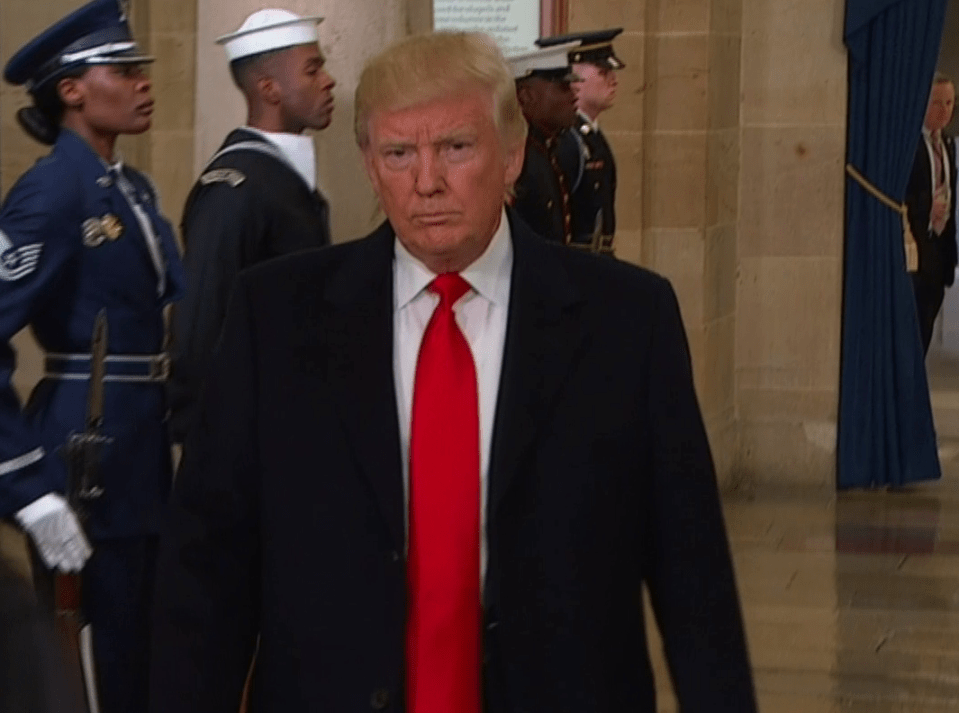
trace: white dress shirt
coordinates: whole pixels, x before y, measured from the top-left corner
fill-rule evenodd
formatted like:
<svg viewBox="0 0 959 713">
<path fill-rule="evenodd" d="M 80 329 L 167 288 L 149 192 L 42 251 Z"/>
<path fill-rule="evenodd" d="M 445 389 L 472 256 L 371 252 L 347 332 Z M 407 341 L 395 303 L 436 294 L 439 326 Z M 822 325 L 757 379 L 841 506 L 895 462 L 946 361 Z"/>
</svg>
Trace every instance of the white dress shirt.
<svg viewBox="0 0 959 713">
<path fill-rule="evenodd" d="M 256 133 L 272 143 L 280 150 L 290 165 L 303 179 L 312 191 L 317 188 L 315 146 L 312 136 L 288 133 L 268 132 L 246 125 L 246 130 Z"/>
<path fill-rule="evenodd" d="M 498 228 L 485 252 L 461 274 L 472 288 L 453 306 L 457 323 L 462 330 L 472 352 L 478 380 L 480 441 L 480 576 L 482 582 L 485 575 L 487 555 L 486 531 L 487 489 L 491 441 L 504 350 L 513 259 L 513 250 L 509 226 L 504 209 Z M 394 372 L 400 433 L 406 519 L 408 532 L 409 474 L 409 452 L 414 381 L 419 349 L 428 323 L 439 301 L 439 297 L 425 288 L 437 276 L 412 255 L 397 238 L 395 242 L 394 279 Z"/>
<path fill-rule="evenodd" d="M 924 126 L 922 129 L 922 134 L 929 159 L 931 176 L 930 183 L 931 190 L 935 191 L 938 179 L 935 170 L 935 160 L 932 136 L 932 132 Z M 941 144 L 943 171 L 943 181 L 946 187 L 946 194 L 949 198 L 951 210 L 952 198 L 952 186 L 950 185 L 952 157 L 948 155 L 945 144 L 940 130 L 939 136 Z M 930 215 L 929 230 L 933 230 L 932 220 Z"/>
</svg>

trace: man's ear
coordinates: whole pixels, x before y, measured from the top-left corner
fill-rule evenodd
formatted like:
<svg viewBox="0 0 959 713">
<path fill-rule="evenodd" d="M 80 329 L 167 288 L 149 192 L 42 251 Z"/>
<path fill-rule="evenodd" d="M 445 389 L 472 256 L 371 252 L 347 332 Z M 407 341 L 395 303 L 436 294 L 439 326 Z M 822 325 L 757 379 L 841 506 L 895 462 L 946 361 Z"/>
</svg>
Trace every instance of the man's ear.
<svg viewBox="0 0 959 713">
<path fill-rule="evenodd" d="M 279 85 L 273 77 L 268 75 L 263 75 L 256 79 L 255 85 L 257 92 L 262 99 L 269 104 L 274 105 L 279 104 L 281 99 L 281 93 Z"/>
<path fill-rule="evenodd" d="M 505 149 L 505 180 L 508 191 L 513 185 L 518 180 L 524 164 L 525 156 L 525 142 L 517 141 Z"/>
<path fill-rule="evenodd" d="M 59 80 L 57 86 L 57 90 L 61 100 L 67 108 L 78 109 L 82 108 L 85 98 L 85 86 L 81 79 L 82 78 L 69 77 Z"/>
</svg>

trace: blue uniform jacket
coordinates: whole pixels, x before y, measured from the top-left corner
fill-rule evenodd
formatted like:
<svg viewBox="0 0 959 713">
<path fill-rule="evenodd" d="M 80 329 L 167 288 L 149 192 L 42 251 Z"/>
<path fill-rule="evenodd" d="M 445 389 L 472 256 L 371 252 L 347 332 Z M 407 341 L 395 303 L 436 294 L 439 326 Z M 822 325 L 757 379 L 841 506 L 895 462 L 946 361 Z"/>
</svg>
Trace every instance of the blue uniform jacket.
<svg viewBox="0 0 959 713">
<path fill-rule="evenodd" d="M 48 353 L 89 354 L 94 320 L 99 310 L 105 307 L 108 325 L 108 355 L 157 355 L 164 347 L 163 307 L 183 292 L 183 270 L 172 228 L 159 212 L 155 189 L 144 175 L 124 165 L 117 177 L 79 136 L 64 129 L 51 152 L 17 181 L 0 209 L 0 517 L 9 516 L 47 492 L 65 492 L 67 467 L 57 452 L 70 432 L 84 430 L 89 379 L 43 378 L 23 408 L 10 384 L 16 358 L 9 341 L 16 332 L 29 325 L 42 348 Z M 92 506 L 86 531 L 95 539 L 150 533 L 156 530 L 159 510 L 169 491 L 171 476 L 163 383 L 131 383 L 110 380 L 105 384 L 103 433 L 114 440 L 101 452 L 100 478 L 105 494 Z M 140 205 L 139 220 L 149 219 L 156 237 L 152 251 L 132 205 Z"/>
</svg>

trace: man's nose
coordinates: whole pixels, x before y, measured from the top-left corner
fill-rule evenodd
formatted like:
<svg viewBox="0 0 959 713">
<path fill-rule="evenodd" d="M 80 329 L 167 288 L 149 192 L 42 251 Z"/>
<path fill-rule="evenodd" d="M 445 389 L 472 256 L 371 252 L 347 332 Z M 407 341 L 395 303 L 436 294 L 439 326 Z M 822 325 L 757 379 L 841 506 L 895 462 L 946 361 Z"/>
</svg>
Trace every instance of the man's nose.
<svg viewBox="0 0 959 713">
<path fill-rule="evenodd" d="M 423 152 L 416 164 L 416 177 L 415 184 L 417 192 L 423 195 L 432 195 L 442 190 L 445 183 L 445 166 L 442 160 L 432 152 Z"/>
</svg>

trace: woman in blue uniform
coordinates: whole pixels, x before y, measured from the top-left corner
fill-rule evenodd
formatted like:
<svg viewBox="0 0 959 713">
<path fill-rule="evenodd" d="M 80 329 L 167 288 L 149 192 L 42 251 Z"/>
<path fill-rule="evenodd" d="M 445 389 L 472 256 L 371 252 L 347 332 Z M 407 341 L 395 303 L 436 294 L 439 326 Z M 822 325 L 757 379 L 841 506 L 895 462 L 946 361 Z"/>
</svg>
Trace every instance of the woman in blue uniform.
<svg viewBox="0 0 959 713">
<path fill-rule="evenodd" d="M 166 424 L 163 307 L 181 294 L 183 273 L 171 225 L 159 213 L 156 193 L 148 177 L 124 164 L 114 147 L 119 134 L 139 134 L 150 128 L 153 105 L 150 81 L 142 67 L 153 59 L 141 54 L 131 36 L 124 8 L 117 0 L 94 0 L 54 25 L 17 52 L 4 68 L 4 79 L 15 85 L 26 85 L 34 104 L 18 113 L 20 123 L 34 138 L 54 146 L 51 152 L 18 180 L 0 208 L 0 516 L 16 519 L 34 544 L 40 570 L 83 571 L 83 613 L 91 625 L 102 712 L 135 713 L 146 709 L 148 618 L 158 518 L 172 479 Z M 105 312 L 107 328 L 102 433 L 110 440 L 99 451 L 97 474 L 103 495 L 90 502 L 82 524 L 66 498 L 67 470 L 59 451 L 70 434 L 84 431 L 90 389 L 91 341 L 97 314 Z M 47 354 L 45 376 L 23 408 L 10 384 L 16 358 L 8 340 L 27 325 Z"/>
</svg>

